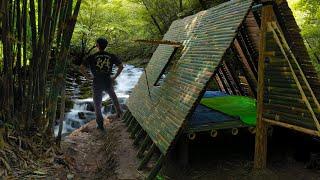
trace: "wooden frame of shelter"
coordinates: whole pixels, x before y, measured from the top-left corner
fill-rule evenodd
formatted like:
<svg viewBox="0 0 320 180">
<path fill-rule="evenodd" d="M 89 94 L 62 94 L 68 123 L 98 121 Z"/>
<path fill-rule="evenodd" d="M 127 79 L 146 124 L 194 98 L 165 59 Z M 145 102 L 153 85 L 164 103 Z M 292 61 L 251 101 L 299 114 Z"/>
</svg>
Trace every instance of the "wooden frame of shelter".
<svg viewBox="0 0 320 180">
<path fill-rule="evenodd" d="M 125 114 L 123 118 L 134 141 L 134 145 L 139 146 L 138 158 L 142 158 L 139 169 L 144 168 L 154 153 L 158 150 L 160 155 L 148 178 L 153 179 L 157 174 L 166 158 L 169 151 L 177 142 L 180 136 L 188 130 L 188 121 L 203 95 L 211 80 L 215 80 L 221 90 L 229 94 L 249 96 L 257 99 L 257 117 L 255 156 L 255 169 L 266 168 L 267 136 L 267 126 L 274 125 L 284 127 L 305 133 L 314 136 L 320 136 L 320 128 L 319 124 L 320 114 L 319 100 L 320 96 L 320 79 L 313 66 L 306 49 L 291 11 L 285 0 L 234 0 L 180 20 L 176 20 L 165 35 L 162 41 L 143 41 L 149 43 L 160 44 L 135 88 L 127 103 L 129 109 Z M 174 68 L 170 70 L 164 82 L 160 87 L 152 86 L 157 81 L 176 51 L 176 48 L 181 48 L 181 56 Z M 220 124 L 206 130 L 234 128 L 238 125 Z M 151 90 L 149 95 L 147 89 Z"/>
</svg>

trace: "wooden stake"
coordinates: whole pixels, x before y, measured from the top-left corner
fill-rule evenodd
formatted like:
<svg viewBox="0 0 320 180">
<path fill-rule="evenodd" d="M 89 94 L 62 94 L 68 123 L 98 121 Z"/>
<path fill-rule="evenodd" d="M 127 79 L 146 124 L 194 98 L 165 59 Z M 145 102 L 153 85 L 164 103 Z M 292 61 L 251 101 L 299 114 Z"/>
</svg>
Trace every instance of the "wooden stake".
<svg viewBox="0 0 320 180">
<path fill-rule="evenodd" d="M 138 124 L 136 120 L 133 118 L 129 125 L 127 130 L 128 132 L 132 132 L 133 128 Z"/>
<path fill-rule="evenodd" d="M 153 142 L 151 146 L 151 147 L 146 155 L 142 160 L 138 168 L 138 170 L 142 170 L 147 164 L 151 158 L 157 147 L 156 146 Z"/>
<path fill-rule="evenodd" d="M 129 115 L 129 110 L 127 110 L 123 116 L 122 118 L 123 122 L 126 122 Z"/>
<path fill-rule="evenodd" d="M 155 178 L 160 170 L 161 170 L 162 165 L 165 159 L 165 156 L 162 154 L 158 160 L 155 166 L 152 170 L 147 178 L 147 180 L 151 180 L 155 179 Z"/>
<path fill-rule="evenodd" d="M 135 146 L 139 144 L 139 142 L 143 137 L 144 139 L 144 137 L 146 134 L 142 128 L 141 128 L 134 140 L 133 144 L 135 145 Z"/>
<path fill-rule="evenodd" d="M 145 151 L 150 143 L 152 142 L 149 136 L 147 134 L 143 142 L 142 143 L 140 148 L 137 154 L 138 159 L 139 158 L 142 158 Z"/>
<path fill-rule="evenodd" d="M 130 138 L 135 138 L 136 133 L 137 133 L 142 129 L 139 123 L 137 121 L 137 125 L 135 127 L 132 131 Z"/>
<path fill-rule="evenodd" d="M 262 120 L 263 116 L 263 112 L 264 106 L 263 108 L 264 93 L 264 89 L 265 61 L 265 54 L 264 54 L 266 46 L 266 41 L 267 23 L 271 21 L 272 17 L 272 13 L 273 9 L 272 5 L 267 5 L 262 8 L 261 22 L 260 39 L 259 51 L 258 74 L 258 88 L 257 103 L 258 101 L 257 108 L 257 114 L 258 112 L 257 120 L 256 133 L 255 146 L 254 169 L 258 170 L 266 168 L 267 154 L 267 123 Z"/>
<path fill-rule="evenodd" d="M 129 116 L 128 121 L 127 119 L 126 123 L 127 128 L 133 120 L 135 118 L 133 116 Z"/>
</svg>

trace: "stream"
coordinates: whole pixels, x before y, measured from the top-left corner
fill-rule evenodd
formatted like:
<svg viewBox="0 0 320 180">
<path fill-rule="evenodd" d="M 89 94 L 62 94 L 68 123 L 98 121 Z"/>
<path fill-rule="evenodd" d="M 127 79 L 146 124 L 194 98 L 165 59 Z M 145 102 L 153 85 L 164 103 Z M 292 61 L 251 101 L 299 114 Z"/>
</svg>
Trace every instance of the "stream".
<svg viewBox="0 0 320 180">
<path fill-rule="evenodd" d="M 65 113 L 65 118 L 63 122 L 63 127 L 62 136 L 66 135 L 79 128 L 90 121 L 95 119 L 94 106 L 92 97 L 84 99 L 79 98 L 82 90 L 84 88 L 80 86 L 86 83 L 86 88 L 88 89 L 91 83 L 87 83 L 83 76 L 76 78 L 81 79 L 77 81 L 75 77 L 67 77 L 67 86 L 66 90 L 71 99 L 73 106 L 70 111 Z M 143 71 L 143 68 L 137 68 L 131 65 L 124 65 L 124 68 L 122 72 L 116 80 L 115 91 L 116 93 L 122 108 L 125 108 L 125 104 L 132 90 L 138 81 Z M 115 112 L 114 108 L 108 95 L 104 93 L 103 100 L 103 104 L 101 110 L 105 116 L 112 114 Z M 55 136 L 58 132 L 58 126 L 55 126 Z"/>
</svg>

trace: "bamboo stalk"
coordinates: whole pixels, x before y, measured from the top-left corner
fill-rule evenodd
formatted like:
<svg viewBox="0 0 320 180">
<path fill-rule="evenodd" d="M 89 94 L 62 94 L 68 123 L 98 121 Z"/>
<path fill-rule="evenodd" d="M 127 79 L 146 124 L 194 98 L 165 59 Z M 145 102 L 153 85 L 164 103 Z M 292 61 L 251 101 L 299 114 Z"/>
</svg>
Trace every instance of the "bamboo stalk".
<svg viewBox="0 0 320 180">
<path fill-rule="evenodd" d="M 135 118 L 132 116 L 130 116 L 126 122 L 125 126 L 126 124 L 127 128 L 133 120 Z"/>
<path fill-rule="evenodd" d="M 128 127 L 127 132 L 131 132 L 132 130 L 138 123 L 135 119 L 134 117 L 133 119 L 130 123 Z"/>
<path fill-rule="evenodd" d="M 147 164 L 150 160 L 152 156 L 155 152 L 157 147 L 156 146 L 153 142 L 152 144 L 146 155 L 142 160 L 139 165 L 137 169 L 140 170 L 142 170 Z"/>
<path fill-rule="evenodd" d="M 297 131 L 307 134 L 314 136 L 320 137 L 320 132 L 313 130 L 312 130 L 298 126 L 285 123 L 284 123 L 277 121 L 269 119 L 264 118 L 263 120 L 268 123 L 282 127 L 283 127 Z"/>
<path fill-rule="evenodd" d="M 160 170 L 161 170 L 162 165 L 165 159 L 165 157 L 162 153 L 161 155 L 157 161 L 155 166 L 152 170 L 147 178 L 147 180 L 151 180 L 155 179 L 155 178 Z"/>
<path fill-rule="evenodd" d="M 137 154 L 138 159 L 139 158 L 142 158 L 144 153 L 148 146 L 152 141 L 150 137 L 147 135 L 149 134 L 147 134 L 142 143 Z"/>
<path fill-rule="evenodd" d="M 138 142 L 143 138 L 145 137 L 143 136 L 147 136 L 146 135 L 145 131 L 141 128 L 134 140 L 133 144 L 136 146 L 140 143 Z"/>
<path fill-rule="evenodd" d="M 127 122 L 126 121 L 129 115 L 129 110 L 127 110 L 123 116 L 122 118 L 123 122 Z"/>
<path fill-rule="evenodd" d="M 142 129 L 139 123 L 137 123 L 137 124 L 133 130 L 130 137 L 133 138 L 135 138 L 136 134 L 141 130 L 142 130 Z"/>
<path fill-rule="evenodd" d="M 60 113 L 59 121 L 58 121 L 59 123 L 59 127 L 58 134 L 56 138 L 56 142 L 59 146 L 61 141 L 62 136 L 63 124 L 65 113 L 65 102 L 66 98 L 65 83 L 62 88 L 61 100 Z"/>
<path fill-rule="evenodd" d="M 264 102 L 263 104 L 264 94 L 265 84 L 264 80 L 265 70 L 265 60 L 266 56 L 264 54 L 266 50 L 266 34 L 268 29 L 267 24 L 273 17 L 271 13 L 273 11 L 273 7 L 271 5 L 267 5 L 262 7 L 261 24 L 260 34 L 259 51 L 258 76 L 258 81 L 257 110 L 258 115 L 257 119 L 256 134 L 255 149 L 254 164 L 254 168 L 257 169 L 262 169 L 266 168 L 267 160 L 267 125 L 263 120 Z"/>
</svg>

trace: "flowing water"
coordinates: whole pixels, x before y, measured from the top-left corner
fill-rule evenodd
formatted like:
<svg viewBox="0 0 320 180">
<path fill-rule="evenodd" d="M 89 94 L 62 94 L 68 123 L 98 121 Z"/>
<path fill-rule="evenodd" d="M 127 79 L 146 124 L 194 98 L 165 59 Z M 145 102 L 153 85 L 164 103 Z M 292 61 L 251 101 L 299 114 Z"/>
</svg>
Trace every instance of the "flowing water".
<svg viewBox="0 0 320 180">
<path fill-rule="evenodd" d="M 94 111 L 93 100 L 92 98 L 83 99 L 79 98 L 82 90 L 81 84 L 87 81 L 82 77 L 77 77 L 81 79 L 77 81 L 75 77 L 68 77 L 67 79 L 68 83 L 66 91 L 67 91 L 73 102 L 73 107 L 70 111 L 65 114 L 65 118 L 63 124 L 63 129 L 62 134 L 68 134 L 77 129 L 88 122 L 95 119 L 95 115 Z M 143 69 L 135 67 L 131 65 L 125 65 L 123 70 L 119 77 L 116 80 L 115 91 L 118 97 L 120 103 L 123 107 L 126 102 L 132 90 L 138 81 L 143 71 Z M 105 116 L 114 112 L 114 108 L 110 103 L 110 98 L 106 93 L 103 97 L 104 104 L 101 110 Z M 58 125 L 55 128 L 55 133 L 57 136 L 58 129 Z M 87 86 L 90 85 L 90 83 L 87 83 Z"/>
</svg>

